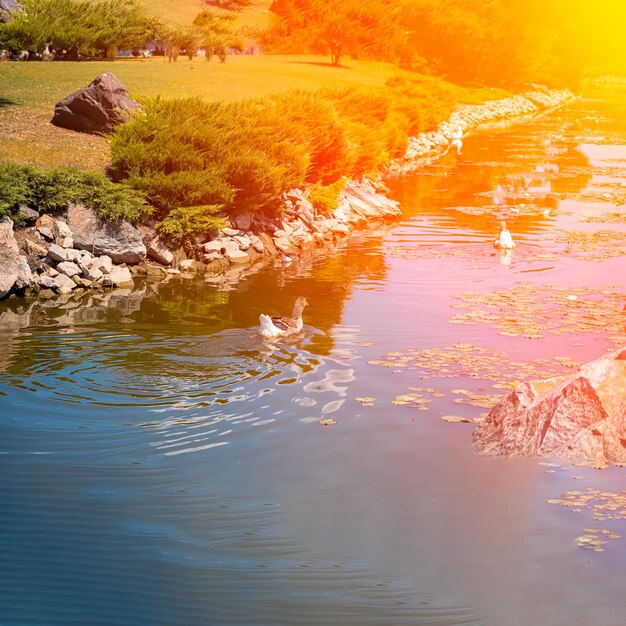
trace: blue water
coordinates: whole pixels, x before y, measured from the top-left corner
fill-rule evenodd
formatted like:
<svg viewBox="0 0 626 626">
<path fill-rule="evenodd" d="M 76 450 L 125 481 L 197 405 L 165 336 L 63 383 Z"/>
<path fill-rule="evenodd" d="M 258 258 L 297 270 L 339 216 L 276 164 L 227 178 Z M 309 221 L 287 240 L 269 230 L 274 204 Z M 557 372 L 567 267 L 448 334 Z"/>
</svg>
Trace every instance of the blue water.
<svg viewBox="0 0 626 626">
<path fill-rule="evenodd" d="M 626 535 L 624 519 L 596 522 L 588 509 L 577 513 L 546 502 L 570 490 L 592 488 L 621 492 L 625 476 L 623 468 L 595 470 L 557 459 L 554 468 L 537 459 L 480 457 L 472 449 L 473 424 L 444 422 L 442 415 L 476 416 L 482 409 L 455 403 L 454 388 L 482 388 L 487 384 L 464 376 L 423 380 L 415 370 L 371 364 L 389 353 L 444 347 L 460 342 L 501 350 L 520 361 L 566 355 L 580 362 L 597 357 L 612 346 L 604 331 L 529 339 L 501 335 L 489 324 L 452 325 L 456 295 L 469 290 L 487 293 L 520 284 L 606 288 L 626 295 L 622 254 L 615 243 L 612 257 L 591 260 L 562 242 L 562 232 L 602 230 L 625 233 L 624 222 L 596 223 L 583 220 L 620 210 L 626 179 L 626 119 L 622 117 L 624 94 L 593 94 L 530 123 L 486 130 L 465 139 L 461 155 L 452 154 L 415 176 L 389 183 L 405 214 L 400 223 L 284 265 L 261 267 L 220 286 L 198 279 L 143 284 L 137 290 L 0 303 L 0 625 L 37 625 L 397 625 L 623 625 L 624 539 L 612 539 L 601 554 L 577 547 L 576 539 L 589 525 Z M 263 343 L 254 333 L 259 313 L 288 313 L 297 295 L 308 296 L 305 334 L 293 342 Z M 427 410 L 391 402 L 414 386 L 434 388 Z M 499 254 L 491 246 L 504 216 L 518 245 L 511 256 Z"/>
</svg>

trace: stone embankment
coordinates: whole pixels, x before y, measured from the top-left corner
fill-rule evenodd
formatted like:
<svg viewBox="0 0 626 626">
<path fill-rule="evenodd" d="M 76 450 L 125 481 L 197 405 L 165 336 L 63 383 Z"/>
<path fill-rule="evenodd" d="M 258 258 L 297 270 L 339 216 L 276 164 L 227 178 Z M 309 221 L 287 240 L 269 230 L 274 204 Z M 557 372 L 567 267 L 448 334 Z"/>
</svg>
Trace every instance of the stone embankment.
<svg viewBox="0 0 626 626">
<path fill-rule="evenodd" d="M 403 158 L 395 160 L 388 166 L 387 176 L 396 176 L 410 173 L 439 158 L 449 150 L 459 130 L 465 135 L 477 128 L 535 115 L 556 108 L 575 97 L 569 90 L 548 90 L 538 86 L 534 89 L 513 97 L 489 101 L 479 105 L 459 105 L 447 121 L 442 122 L 434 131 L 421 134 L 410 139 L 408 148 Z"/>
<path fill-rule="evenodd" d="M 398 204 L 385 195 L 387 190 L 381 173 L 377 178 L 372 177 L 349 181 L 339 196 L 338 205 L 330 215 L 320 214 L 309 200 L 306 191 L 295 189 L 283 194 L 281 215 L 274 217 L 250 213 L 230 218 L 230 224 L 211 239 L 197 240 L 195 249 L 169 250 L 152 225 L 133 226 L 123 221 L 102 222 L 91 208 L 71 204 L 63 215 L 40 215 L 33 207 L 21 207 L 21 218 L 30 225 L 14 230 L 12 221 L 7 218 L 0 222 L 0 299 L 10 293 L 40 292 L 42 296 L 69 292 L 77 289 L 132 286 L 134 277 L 141 275 L 163 278 L 173 274 L 191 276 L 200 270 L 215 275 L 232 274 L 234 269 L 241 275 L 252 263 L 278 257 L 288 260 L 313 248 L 331 246 L 356 232 L 397 220 L 401 214 Z M 391 176 L 408 173 L 441 156 L 449 150 L 460 129 L 464 134 L 482 125 L 538 113 L 555 107 L 574 97 L 569 91 L 543 91 L 538 89 L 520 96 L 487 102 L 481 105 L 462 105 L 434 131 L 411 138 L 405 156 L 391 163 L 384 175 Z"/>
</svg>

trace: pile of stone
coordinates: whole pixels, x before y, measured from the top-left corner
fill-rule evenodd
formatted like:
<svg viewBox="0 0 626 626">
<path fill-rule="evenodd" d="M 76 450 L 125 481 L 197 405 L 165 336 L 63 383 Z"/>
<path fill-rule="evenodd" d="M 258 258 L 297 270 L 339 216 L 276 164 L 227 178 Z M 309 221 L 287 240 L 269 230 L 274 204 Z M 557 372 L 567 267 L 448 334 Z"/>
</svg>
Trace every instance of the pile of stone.
<svg viewBox="0 0 626 626">
<path fill-rule="evenodd" d="M 146 258 L 146 249 L 140 233 L 131 225 L 124 221 L 106 222 L 99 219 L 93 210 L 79 205 L 70 205 L 65 216 L 40 215 L 26 206 L 20 209 L 21 218 L 31 222 L 31 226 L 14 231 L 13 222 L 6 216 L 0 223 L 0 298 L 12 291 L 22 291 L 30 288 L 37 291 L 45 290 L 52 293 L 67 293 L 78 288 L 116 287 L 133 285 L 132 273 L 128 266 L 138 264 Z"/>
<path fill-rule="evenodd" d="M 202 246 L 205 261 L 212 263 L 221 258 L 226 258 L 231 264 L 248 262 L 263 254 L 272 256 L 297 254 L 310 247 L 322 247 L 344 239 L 360 229 L 370 228 L 376 223 L 397 220 L 401 214 L 398 203 L 382 194 L 387 189 L 382 182 L 364 178 L 358 181 L 349 181 L 339 196 L 337 206 L 330 215 L 320 214 L 309 200 L 305 191 L 294 189 L 283 195 L 281 214 L 274 218 L 259 214 L 246 214 L 231 218 L 231 228 L 223 229 L 217 237 Z"/>
<path fill-rule="evenodd" d="M 458 129 L 465 133 L 480 126 L 505 121 L 515 117 L 531 115 L 559 106 L 575 96 L 568 90 L 548 91 L 536 87 L 521 95 L 489 101 L 479 105 L 459 105 L 447 120 L 438 125 L 437 129 L 410 138 L 407 150 L 402 158 L 392 161 L 387 168 L 387 176 L 407 174 L 435 161 L 449 150 Z"/>
</svg>

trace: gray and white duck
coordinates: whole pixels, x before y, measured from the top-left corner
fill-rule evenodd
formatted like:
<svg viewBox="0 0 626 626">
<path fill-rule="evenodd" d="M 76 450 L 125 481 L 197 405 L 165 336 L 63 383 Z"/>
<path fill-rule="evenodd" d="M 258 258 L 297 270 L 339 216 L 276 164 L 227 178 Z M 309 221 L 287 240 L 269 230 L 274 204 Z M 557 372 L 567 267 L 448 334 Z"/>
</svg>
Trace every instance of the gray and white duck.
<svg viewBox="0 0 626 626">
<path fill-rule="evenodd" d="M 283 337 L 300 333 L 303 327 L 302 313 L 308 302 L 305 297 L 299 296 L 294 305 L 291 317 L 275 316 L 271 316 L 264 314 L 260 314 L 259 319 L 259 334 L 265 338 L 272 338 Z"/>
</svg>

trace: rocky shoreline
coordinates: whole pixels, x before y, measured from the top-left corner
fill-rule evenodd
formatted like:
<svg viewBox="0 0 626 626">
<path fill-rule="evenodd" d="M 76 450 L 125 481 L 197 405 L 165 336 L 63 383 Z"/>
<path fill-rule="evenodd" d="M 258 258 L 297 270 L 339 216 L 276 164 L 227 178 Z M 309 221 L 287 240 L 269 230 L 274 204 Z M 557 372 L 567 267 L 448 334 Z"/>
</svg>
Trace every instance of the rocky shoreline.
<svg viewBox="0 0 626 626">
<path fill-rule="evenodd" d="M 124 221 L 106 222 L 99 219 L 93 209 L 79 205 L 70 205 L 65 213 L 56 215 L 40 214 L 32 207 L 21 207 L 19 216 L 28 226 L 15 229 L 10 218 L 0 219 L 0 296 L 39 294 L 40 298 L 70 293 L 76 290 L 133 287 L 137 277 L 144 276 L 161 279 L 174 275 L 192 276 L 199 272 L 207 273 L 217 284 L 226 274 L 241 274 L 250 265 L 270 259 L 281 258 L 288 261 L 312 249 L 331 246 L 355 233 L 397 220 L 401 214 L 398 204 L 386 196 L 384 177 L 408 174 L 439 158 L 450 149 L 459 130 L 466 134 L 479 127 L 535 115 L 555 108 L 574 97 L 568 90 L 554 91 L 538 88 L 521 95 L 487 102 L 480 105 L 461 105 L 436 130 L 411 138 L 405 156 L 394 161 L 378 176 L 348 181 L 340 195 L 338 205 L 329 216 L 317 212 L 304 191 L 295 188 L 283 195 L 281 216 L 271 218 L 265 215 L 248 213 L 230 219 L 230 224 L 210 240 L 199 240 L 193 248 L 170 250 L 159 237 L 154 225 L 144 224 L 136 227 Z"/>
</svg>

